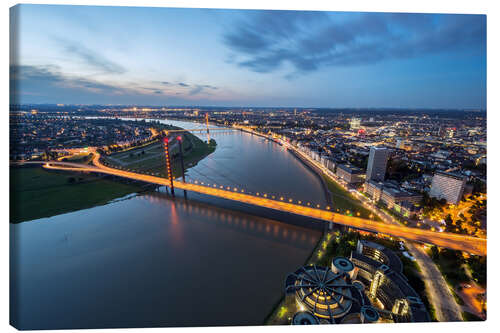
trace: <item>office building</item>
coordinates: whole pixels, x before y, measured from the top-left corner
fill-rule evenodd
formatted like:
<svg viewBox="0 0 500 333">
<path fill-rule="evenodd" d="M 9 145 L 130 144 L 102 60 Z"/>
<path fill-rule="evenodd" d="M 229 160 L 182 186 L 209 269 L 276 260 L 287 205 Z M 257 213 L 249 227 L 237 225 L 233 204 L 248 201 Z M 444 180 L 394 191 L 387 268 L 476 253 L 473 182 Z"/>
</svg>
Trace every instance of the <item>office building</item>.
<svg viewBox="0 0 500 333">
<path fill-rule="evenodd" d="M 450 173 L 442 172 L 436 172 L 433 177 L 429 194 L 430 197 L 434 197 L 440 199 L 444 198 L 447 202 L 455 205 L 459 203 L 462 197 L 464 190 L 466 182 L 466 177 Z"/>
<path fill-rule="evenodd" d="M 430 321 L 430 317 L 423 303 L 418 294 L 410 285 L 407 279 L 403 274 L 403 266 L 401 261 L 395 253 L 380 244 L 364 240 L 358 240 L 357 249 L 351 253 L 350 260 L 357 269 L 356 279 L 366 286 L 366 292 L 372 303 L 378 305 L 376 309 L 382 319 L 395 322 L 426 322 Z"/>
<path fill-rule="evenodd" d="M 392 208 L 396 205 L 400 206 L 404 203 L 407 203 L 411 205 L 419 203 L 422 199 L 422 195 L 405 190 L 388 182 L 378 182 L 371 180 L 367 180 L 364 185 L 365 193 L 375 201 L 380 201 L 384 203 L 388 208 Z"/>
<path fill-rule="evenodd" d="M 365 188 L 365 193 L 375 201 L 378 202 L 381 198 L 384 185 L 382 182 L 378 182 L 371 180 L 369 180 L 365 182 L 364 190 Z"/>
<path fill-rule="evenodd" d="M 361 169 L 351 166 L 340 164 L 342 165 L 337 165 L 336 172 L 336 176 L 340 178 L 349 184 L 363 182 L 363 172 Z"/>
<path fill-rule="evenodd" d="M 388 208 L 393 208 L 395 204 L 399 204 L 405 202 L 412 203 L 410 204 L 415 204 L 419 203 L 422 199 L 422 195 L 415 193 L 410 192 L 399 188 L 384 188 L 382 192 L 380 200 L 387 205 Z"/>
<path fill-rule="evenodd" d="M 329 267 L 311 265 L 302 267 L 287 276 L 285 283 L 285 302 L 290 305 L 291 309 L 296 311 L 291 323 L 295 325 L 372 323 L 379 322 L 427 322 L 431 320 L 426 308 L 419 295 L 411 286 L 403 273 L 403 264 L 397 254 L 380 244 L 364 240 L 359 240 L 355 251 L 351 252 L 350 258 L 340 257 L 333 258 Z"/>
<path fill-rule="evenodd" d="M 331 263 L 331 267 L 315 266 L 305 266 L 288 275 L 285 282 L 285 292 L 287 299 L 295 301 L 298 311 L 294 316 L 291 324 L 298 325 L 323 324 L 362 323 L 370 323 L 379 321 L 379 312 L 371 305 L 370 300 L 365 292 L 365 284 L 355 280 L 356 268 L 349 259 L 342 257 L 334 257 Z"/>
<path fill-rule="evenodd" d="M 366 176 L 366 180 L 382 181 L 384 180 L 388 161 L 390 154 L 390 149 L 378 147 L 371 147 L 369 156 Z"/>
</svg>

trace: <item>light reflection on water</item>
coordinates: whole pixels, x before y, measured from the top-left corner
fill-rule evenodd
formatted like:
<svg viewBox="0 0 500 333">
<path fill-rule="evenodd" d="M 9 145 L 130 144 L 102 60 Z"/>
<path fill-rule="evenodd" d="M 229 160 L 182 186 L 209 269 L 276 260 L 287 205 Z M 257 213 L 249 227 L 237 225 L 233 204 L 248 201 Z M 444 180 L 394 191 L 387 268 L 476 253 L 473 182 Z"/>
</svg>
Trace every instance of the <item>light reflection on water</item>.
<svg viewBox="0 0 500 333">
<path fill-rule="evenodd" d="M 320 237 L 320 231 L 274 220 L 279 217 L 293 223 L 294 217 L 190 193 L 186 202 L 180 194 L 174 199 L 164 193 L 151 192 L 89 209 L 10 226 L 12 264 L 11 277 L 11 306 L 14 324 L 25 329 L 229 325 L 259 325 L 282 294 L 285 275 L 304 263 Z M 187 176 L 231 186 L 245 185 L 249 190 L 280 194 L 287 193 L 305 201 L 324 203 L 324 197 L 319 180 L 315 175 L 281 147 L 258 137 L 242 133 L 214 133 L 210 134 L 218 141 L 217 150 L 188 172 Z"/>
</svg>

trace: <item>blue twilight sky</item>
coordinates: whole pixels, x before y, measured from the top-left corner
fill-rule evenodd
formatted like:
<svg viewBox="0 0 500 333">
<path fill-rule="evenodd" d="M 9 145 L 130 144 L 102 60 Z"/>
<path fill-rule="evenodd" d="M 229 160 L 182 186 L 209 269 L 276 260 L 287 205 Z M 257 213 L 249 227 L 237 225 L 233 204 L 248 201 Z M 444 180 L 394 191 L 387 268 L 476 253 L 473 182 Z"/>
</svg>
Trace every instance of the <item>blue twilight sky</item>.
<svg viewBox="0 0 500 333">
<path fill-rule="evenodd" d="M 119 104 L 251 106 L 356 107 L 459 108 L 486 108 L 486 15 L 457 15 L 238 10 L 33 5 L 21 5 L 11 8 L 11 103 Z"/>
</svg>

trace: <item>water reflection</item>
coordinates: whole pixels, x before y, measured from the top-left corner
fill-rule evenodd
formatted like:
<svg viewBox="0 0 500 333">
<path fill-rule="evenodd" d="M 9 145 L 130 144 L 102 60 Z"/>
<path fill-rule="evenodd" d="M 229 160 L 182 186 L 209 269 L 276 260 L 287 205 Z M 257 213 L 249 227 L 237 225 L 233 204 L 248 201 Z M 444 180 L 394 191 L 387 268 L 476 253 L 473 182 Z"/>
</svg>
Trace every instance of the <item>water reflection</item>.
<svg viewBox="0 0 500 333">
<path fill-rule="evenodd" d="M 265 209 L 189 192 L 187 201 L 180 194 L 174 199 L 164 192 L 154 192 L 123 200 L 117 200 L 106 205 L 11 226 L 11 252 L 16 261 L 11 271 L 12 319 L 18 327 L 26 329 L 87 328 L 172 326 L 239 325 L 259 325 L 282 295 L 284 277 L 307 259 L 321 235 L 320 231 L 276 221 L 296 222 L 295 217 Z M 319 178 L 283 148 L 260 137 L 238 132 L 212 132 L 218 144 L 216 151 L 188 171 L 188 179 L 253 191 L 322 205 L 326 203 Z M 175 122 L 180 127 L 195 128 L 196 124 Z"/>
<path fill-rule="evenodd" d="M 150 192 L 137 197 L 142 200 L 146 200 L 152 204 L 163 205 L 168 204 L 171 209 L 172 227 L 174 231 L 181 232 L 180 223 L 191 223 L 193 220 L 185 221 L 179 221 L 178 210 L 179 209 L 188 215 L 194 214 L 206 218 L 198 219 L 198 221 L 223 226 L 230 229 L 257 237 L 273 241 L 277 241 L 295 245 L 301 248 L 309 248 L 317 243 L 317 233 L 312 233 L 304 232 L 298 242 L 296 231 L 291 235 L 287 232 L 293 227 L 285 223 L 234 211 L 229 212 L 225 209 L 207 204 L 198 202 L 194 200 L 172 199 L 168 194 L 159 192 Z"/>
<path fill-rule="evenodd" d="M 16 324 L 23 329 L 173 326 L 226 325 L 259 325 L 281 295 L 283 277 L 306 260 L 320 236 L 320 232 L 191 200 L 171 199 L 166 193 L 151 193 L 103 206 L 11 226 L 11 251 L 17 255 L 17 266 L 12 272 L 12 309 L 18 310 Z M 266 273 L 266 279 L 255 286 L 262 273 Z M 193 296 L 201 306 L 191 308 Z M 245 302 L 241 301 L 241 292 L 245 293 Z M 234 313 L 234 304 L 238 304 L 238 311 Z"/>
<path fill-rule="evenodd" d="M 192 182 L 197 181 L 224 187 L 244 189 L 245 193 L 262 195 L 266 193 L 269 198 L 274 197 L 279 199 L 282 195 L 287 201 L 292 198 L 293 202 L 303 201 L 315 206 L 319 204 L 324 207 L 327 203 L 321 182 L 317 175 L 283 147 L 259 136 L 239 131 L 232 131 L 228 132 L 214 132 L 210 134 L 217 142 L 216 151 L 201 161 L 195 166 L 188 169 L 186 175 L 186 180 Z M 170 120 L 163 120 L 162 123 L 170 124 L 184 128 L 204 128 L 204 124 Z M 206 141 L 206 133 L 193 133 L 202 139 Z"/>
</svg>

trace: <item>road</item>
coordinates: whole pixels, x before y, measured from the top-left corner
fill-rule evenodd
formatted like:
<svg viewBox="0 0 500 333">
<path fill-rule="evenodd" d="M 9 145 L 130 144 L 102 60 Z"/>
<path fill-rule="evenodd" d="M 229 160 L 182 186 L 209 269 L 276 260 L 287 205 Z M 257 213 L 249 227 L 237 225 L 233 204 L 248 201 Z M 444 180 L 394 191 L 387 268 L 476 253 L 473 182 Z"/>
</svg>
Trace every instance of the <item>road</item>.
<svg viewBox="0 0 500 333">
<path fill-rule="evenodd" d="M 486 320 L 486 314 L 483 310 L 483 305 L 482 301 L 478 297 L 480 295 L 484 295 L 487 291 L 473 280 L 472 274 L 468 266 L 464 264 L 463 267 L 467 276 L 469 277 L 470 281 L 469 283 L 461 283 L 460 286 L 462 287 L 461 290 L 455 290 L 458 295 L 463 299 L 465 304 L 461 307 L 465 310 L 485 320 Z M 483 301 L 485 301 L 484 296 Z"/>
<path fill-rule="evenodd" d="M 422 279 L 426 286 L 426 291 L 430 302 L 435 308 L 436 319 L 441 322 L 458 321 L 463 321 L 460 307 L 457 303 L 449 288 L 442 274 L 437 266 L 427 254 L 421 245 L 408 241 L 405 244 L 408 250 L 415 258 L 419 266 Z M 399 228 L 405 228 L 391 216 L 371 203 L 369 199 L 360 194 L 356 190 L 352 193 L 365 207 L 379 216 L 386 224 L 390 224 Z M 322 165 L 313 160 L 308 156 L 287 143 L 283 142 L 284 145 L 293 150 L 311 163 L 317 166 L 328 177 L 346 190 L 348 190 L 346 186 L 340 182 L 334 174 Z M 431 233 L 436 234 L 436 232 Z"/>
<path fill-rule="evenodd" d="M 391 224 L 339 214 L 329 211 L 327 207 L 323 209 L 304 206 L 299 202 L 294 204 L 291 198 L 282 197 L 277 200 L 268 199 L 264 194 L 250 195 L 245 193 L 244 189 L 225 187 L 215 184 L 205 184 L 196 182 L 190 183 L 184 183 L 180 181 L 174 181 L 174 187 L 185 190 L 213 196 L 295 214 L 344 225 L 368 231 L 386 234 L 414 241 L 428 243 L 443 247 L 465 251 L 472 254 L 486 255 L 486 239 L 451 233 L 441 233 L 398 225 Z M 45 168 L 72 171 L 80 171 L 102 173 L 155 184 L 169 186 L 169 181 L 165 178 L 145 174 L 141 174 L 105 166 L 100 161 L 100 154 L 94 151 L 93 165 L 86 165 L 77 163 L 53 161 L 43 162 Z"/>
<path fill-rule="evenodd" d="M 421 246 L 407 241 L 405 244 L 409 251 L 415 258 L 419 264 L 421 276 L 426 285 L 427 294 L 429 298 L 429 302 L 433 305 L 436 312 L 436 317 L 439 322 L 462 321 L 461 309 L 451 292 L 449 287 L 442 274 L 437 266 Z"/>
<path fill-rule="evenodd" d="M 259 196 L 245 194 L 243 189 L 232 188 L 209 184 L 185 183 L 174 180 L 174 187 L 205 194 L 256 205 L 326 221 L 332 221 L 336 223 L 374 232 L 378 232 L 410 240 L 428 243 L 481 255 L 486 255 L 486 239 L 449 233 L 435 232 L 402 226 L 389 215 L 368 203 L 366 198 L 357 195 L 364 205 L 381 216 L 384 222 L 378 222 L 334 213 L 330 211 L 294 204 L 291 199 L 283 198 L 279 200 L 273 200 L 266 198 L 264 193 Z M 429 301 L 433 304 L 436 311 L 436 316 L 439 321 L 457 321 L 462 320 L 460 308 L 451 293 L 447 284 L 438 268 L 421 247 L 408 241 L 406 245 L 410 252 L 416 259 L 419 264 L 429 297 Z M 150 175 L 140 174 L 108 167 L 101 163 L 99 154 L 93 149 L 94 156 L 93 165 L 83 165 L 78 163 L 64 162 L 43 162 L 45 168 L 63 170 L 97 172 L 168 186 L 170 182 L 166 179 Z"/>
</svg>

